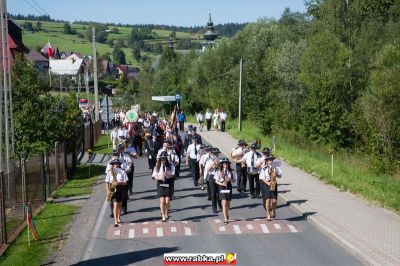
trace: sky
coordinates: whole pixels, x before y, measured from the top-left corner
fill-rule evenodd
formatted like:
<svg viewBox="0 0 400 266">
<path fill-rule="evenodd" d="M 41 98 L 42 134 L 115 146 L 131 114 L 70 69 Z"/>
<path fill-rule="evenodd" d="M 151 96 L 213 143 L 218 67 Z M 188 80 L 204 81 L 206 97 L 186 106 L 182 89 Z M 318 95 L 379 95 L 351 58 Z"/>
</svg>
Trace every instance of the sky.
<svg viewBox="0 0 400 266">
<path fill-rule="evenodd" d="M 293 11 L 305 12 L 304 0 L 199 0 L 120 0 L 66 0 L 62 1 L 58 0 L 6 0 L 8 12 L 12 14 L 33 14 L 38 15 L 49 14 L 51 18 L 64 20 L 72 22 L 77 20 L 128 24 L 159 24 L 181 26 L 201 26 L 205 25 L 208 19 L 208 13 L 211 13 L 214 24 L 222 24 L 232 22 L 240 23 L 257 21 L 258 18 L 279 18 L 286 6 Z"/>
</svg>

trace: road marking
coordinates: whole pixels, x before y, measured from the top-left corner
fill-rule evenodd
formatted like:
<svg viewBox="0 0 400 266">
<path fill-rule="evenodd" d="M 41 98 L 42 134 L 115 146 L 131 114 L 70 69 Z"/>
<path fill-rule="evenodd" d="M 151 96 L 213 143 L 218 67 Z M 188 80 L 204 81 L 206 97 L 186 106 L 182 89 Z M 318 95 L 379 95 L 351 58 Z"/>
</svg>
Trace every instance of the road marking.
<svg viewBox="0 0 400 266">
<path fill-rule="evenodd" d="M 158 221 L 154 223 L 158 224 L 162 224 L 161 223 L 160 221 Z"/>
<path fill-rule="evenodd" d="M 292 225 L 288 225 L 289 228 L 291 232 L 296 233 L 298 232 L 294 226 Z"/>
<path fill-rule="evenodd" d="M 162 237 L 163 235 L 163 229 L 161 227 L 157 227 L 156 233 L 157 231 L 157 237 Z"/>
<path fill-rule="evenodd" d="M 275 223 L 274 226 L 278 231 L 279 229 L 280 231 L 281 227 L 280 225 Z"/>
<path fill-rule="evenodd" d="M 191 229 L 188 227 L 184 227 L 185 235 L 192 235 Z"/>
<path fill-rule="evenodd" d="M 252 224 L 248 224 L 246 225 L 247 229 L 251 229 L 250 230 L 254 229 L 253 225 Z"/>
<path fill-rule="evenodd" d="M 220 226 L 219 229 L 219 231 L 223 232 L 226 231 L 225 226 Z"/>
<path fill-rule="evenodd" d="M 149 232 L 148 228 L 143 228 L 143 234 L 147 234 Z"/>
<path fill-rule="evenodd" d="M 268 228 L 266 224 L 260 224 L 260 226 L 263 232 L 265 233 L 269 233 L 269 232 Z"/>
<path fill-rule="evenodd" d="M 233 225 L 233 228 L 236 234 L 241 234 L 242 233 L 240 229 L 239 225 Z"/>
<path fill-rule="evenodd" d="M 177 228 L 175 227 L 171 227 L 171 232 L 177 232 Z"/>
<path fill-rule="evenodd" d="M 218 219 L 213 220 L 216 222 L 214 223 L 220 223 L 222 221 Z"/>
<path fill-rule="evenodd" d="M 174 223 L 174 221 L 169 221 L 169 223 Z"/>
<path fill-rule="evenodd" d="M 102 208 L 98 217 L 92 233 L 91 236 L 90 240 L 83 256 L 82 262 L 83 261 L 88 261 L 90 258 L 91 254 L 93 251 L 94 246 L 97 236 L 107 208 L 109 205 L 109 203 L 106 199 L 103 204 Z"/>
<path fill-rule="evenodd" d="M 134 239 L 134 229 L 129 229 L 128 236 L 128 238 L 132 239 L 133 237 Z"/>
<path fill-rule="evenodd" d="M 115 236 L 120 236 L 120 232 L 121 234 L 120 230 L 116 230 L 114 233 Z"/>
<path fill-rule="evenodd" d="M 254 219 L 254 221 L 259 221 L 261 219 L 256 218 L 258 219 Z"/>
<path fill-rule="evenodd" d="M 182 223 L 187 224 L 189 222 L 185 221 L 182 221 Z"/>
<path fill-rule="evenodd" d="M 141 223 L 145 225 L 149 223 L 147 222 L 143 222 L 144 223 Z"/>
</svg>

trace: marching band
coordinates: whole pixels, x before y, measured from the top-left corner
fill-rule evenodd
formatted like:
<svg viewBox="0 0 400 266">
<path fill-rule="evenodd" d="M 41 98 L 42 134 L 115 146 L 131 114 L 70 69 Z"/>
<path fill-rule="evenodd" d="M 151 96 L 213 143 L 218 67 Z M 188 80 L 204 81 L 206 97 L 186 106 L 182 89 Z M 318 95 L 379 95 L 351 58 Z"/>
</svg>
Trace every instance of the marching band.
<svg viewBox="0 0 400 266">
<path fill-rule="evenodd" d="M 161 221 L 166 222 L 169 218 L 171 202 L 174 198 L 175 179 L 179 178 L 182 159 L 185 158 L 185 164 L 190 167 L 191 174 L 194 186 L 207 191 L 207 198 L 211 203 L 212 213 L 218 213 L 217 205 L 222 212 L 225 225 L 230 222 L 229 215 L 234 183 L 238 193 L 243 194 L 247 191 L 246 186 L 248 182 L 251 199 L 262 199 L 262 203 L 266 213 L 266 220 L 270 221 L 276 217 L 276 208 L 278 191 L 277 181 L 282 175 L 280 163 L 271 153 L 269 148 L 265 148 L 259 153 L 261 143 L 258 139 L 249 145 L 243 140 L 239 140 L 237 146 L 233 148 L 230 155 L 234 165 L 233 167 L 229 158 L 219 158 L 220 152 L 218 148 L 203 144 L 201 137 L 196 131 L 196 127 L 189 125 L 183 140 L 179 134 L 177 125 L 178 115 L 175 111 L 171 122 L 166 119 L 160 119 L 156 113 L 150 114 L 143 114 L 134 122 L 128 122 L 125 115 L 123 123 L 117 122 L 110 136 L 113 146 L 113 156 L 111 162 L 107 165 L 105 182 L 106 186 L 106 195 L 111 207 L 111 215 L 114 219 L 114 226 L 118 227 L 121 222 L 121 213 L 127 214 L 127 201 L 132 192 L 134 176 L 134 160 L 142 155 L 142 146 L 144 150 L 144 154 L 148 159 L 148 167 L 152 172 L 151 176 L 156 182 L 157 192 L 160 202 Z M 206 114 L 207 128 L 208 130 L 211 117 L 208 110 Z"/>
</svg>

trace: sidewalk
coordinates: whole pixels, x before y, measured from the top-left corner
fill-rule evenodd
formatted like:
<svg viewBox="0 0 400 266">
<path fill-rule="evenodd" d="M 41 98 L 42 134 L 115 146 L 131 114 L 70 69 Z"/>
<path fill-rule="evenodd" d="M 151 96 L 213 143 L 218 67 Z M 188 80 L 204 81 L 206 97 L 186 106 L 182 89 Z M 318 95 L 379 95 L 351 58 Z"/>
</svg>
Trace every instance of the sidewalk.
<svg viewBox="0 0 400 266">
<path fill-rule="evenodd" d="M 322 230 L 338 241 L 347 248 L 355 255 L 362 259 L 367 263 L 373 265 L 400 265 L 400 216 L 385 209 L 377 207 L 347 192 L 341 192 L 333 186 L 324 183 L 320 181 L 315 177 L 299 169 L 282 162 L 283 177 L 280 181 L 279 192 L 279 196 Z M 214 146 L 218 147 L 225 156 L 230 158 L 230 153 L 233 147 L 237 146 L 237 140 L 225 132 L 213 131 L 204 131 L 199 133 L 205 141 Z"/>
</svg>

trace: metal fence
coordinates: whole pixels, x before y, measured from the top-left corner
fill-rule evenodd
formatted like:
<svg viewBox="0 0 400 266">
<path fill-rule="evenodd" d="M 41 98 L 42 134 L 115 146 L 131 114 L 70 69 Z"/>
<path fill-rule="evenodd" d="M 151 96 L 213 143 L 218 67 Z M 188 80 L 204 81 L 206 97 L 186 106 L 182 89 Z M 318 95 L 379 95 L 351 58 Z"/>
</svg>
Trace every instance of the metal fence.
<svg viewBox="0 0 400 266">
<path fill-rule="evenodd" d="M 54 147 L 41 154 L 25 160 L 18 160 L 10 161 L 10 169 L 9 173 L 0 173 L 0 255 L 8 243 L 12 242 L 25 226 L 25 214 L 23 205 L 30 202 L 33 212 L 39 210 L 51 195 L 56 190 L 70 178 L 77 164 L 79 157 L 87 150 L 93 148 L 96 142 L 101 135 L 101 120 L 93 124 L 91 123 L 84 124 L 77 129 L 76 134 L 76 143 L 70 145 L 67 143 L 55 143 Z"/>
</svg>

